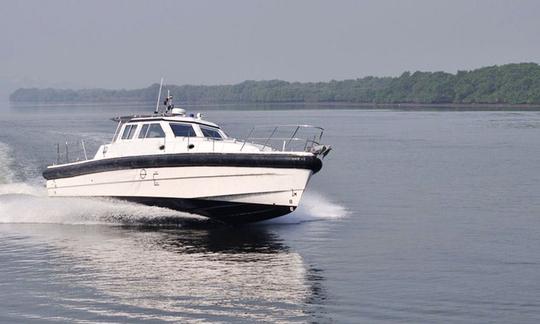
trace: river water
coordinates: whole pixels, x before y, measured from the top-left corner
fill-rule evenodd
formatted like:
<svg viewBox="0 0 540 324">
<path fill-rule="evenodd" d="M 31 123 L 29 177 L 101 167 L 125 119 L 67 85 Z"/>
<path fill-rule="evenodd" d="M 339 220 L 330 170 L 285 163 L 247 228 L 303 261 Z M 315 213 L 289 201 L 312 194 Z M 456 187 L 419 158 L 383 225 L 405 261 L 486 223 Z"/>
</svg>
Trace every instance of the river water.
<svg viewBox="0 0 540 324">
<path fill-rule="evenodd" d="M 2 106 L 0 123 L 0 322 L 245 322 L 442 323 L 501 322 L 537 323 L 540 319 L 540 141 L 540 112 L 358 110 L 327 106 L 267 106 L 254 109 L 244 106 L 186 107 L 222 125 L 233 137 L 245 136 L 253 124 L 313 124 L 325 127 L 325 142 L 334 146 L 321 172 L 314 177 L 299 209 L 290 215 L 260 224 L 240 227 L 219 226 L 192 215 L 109 200 L 46 198 L 40 171 L 56 159 L 55 143 L 85 139 L 90 151 L 111 138 L 116 125 L 107 118 L 145 110 L 145 106 Z M 178 226 L 166 226 L 159 221 L 173 217 L 179 220 Z"/>
</svg>

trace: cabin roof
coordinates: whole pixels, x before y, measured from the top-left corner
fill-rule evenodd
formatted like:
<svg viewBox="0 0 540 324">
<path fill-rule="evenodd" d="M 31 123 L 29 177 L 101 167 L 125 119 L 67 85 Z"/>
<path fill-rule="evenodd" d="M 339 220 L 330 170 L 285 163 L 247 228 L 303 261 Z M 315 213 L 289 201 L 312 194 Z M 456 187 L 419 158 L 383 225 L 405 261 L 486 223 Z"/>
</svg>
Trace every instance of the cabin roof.
<svg viewBox="0 0 540 324">
<path fill-rule="evenodd" d="M 198 118 L 185 116 L 163 115 L 133 115 L 129 116 L 120 116 L 111 119 L 114 121 L 123 123 L 134 122 L 157 121 L 184 122 L 197 124 L 204 125 L 216 128 L 221 128 L 217 124 L 204 120 Z"/>
</svg>

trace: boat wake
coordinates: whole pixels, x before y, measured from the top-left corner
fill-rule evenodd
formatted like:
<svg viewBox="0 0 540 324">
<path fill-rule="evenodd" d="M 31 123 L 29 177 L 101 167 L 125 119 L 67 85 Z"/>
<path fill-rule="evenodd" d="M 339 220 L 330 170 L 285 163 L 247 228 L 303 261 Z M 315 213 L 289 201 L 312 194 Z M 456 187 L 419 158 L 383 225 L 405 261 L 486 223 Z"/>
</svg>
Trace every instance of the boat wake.
<svg viewBox="0 0 540 324">
<path fill-rule="evenodd" d="M 0 143 L 0 184 L 5 183 L 9 183 L 14 181 L 15 176 L 11 168 L 13 164 L 13 161 L 11 157 L 11 152 L 9 147 L 3 143 Z"/>
<path fill-rule="evenodd" d="M 22 183 L 0 185 L 0 223 L 48 223 L 81 225 L 79 224 L 91 225 L 95 224 L 122 225 L 175 224 L 180 225 L 184 222 L 197 222 L 206 221 L 205 217 L 154 207 L 145 206 L 111 199 L 91 198 L 50 198 L 46 196 L 45 190 Z"/>
</svg>

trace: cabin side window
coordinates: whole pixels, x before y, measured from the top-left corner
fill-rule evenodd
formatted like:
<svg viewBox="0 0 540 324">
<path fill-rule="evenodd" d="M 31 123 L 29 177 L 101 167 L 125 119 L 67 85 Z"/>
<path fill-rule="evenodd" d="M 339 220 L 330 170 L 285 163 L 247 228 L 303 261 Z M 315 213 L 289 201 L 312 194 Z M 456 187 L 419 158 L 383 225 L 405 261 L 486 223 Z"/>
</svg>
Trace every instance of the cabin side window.
<svg viewBox="0 0 540 324">
<path fill-rule="evenodd" d="M 138 125 L 132 125 L 131 129 L 128 136 L 128 139 L 132 139 L 134 136 L 138 127 Z"/>
<path fill-rule="evenodd" d="M 170 123 L 170 126 L 176 138 L 177 137 L 193 137 L 197 136 L 194 130 L 192 125 L 186 124 Z"/>
<path fill-rule="evenodd" d="M 121 138 L 124 140 L 128 139 L 132 139 L 136 131 L 137 127 L 137 125 L 126 125 L 124 129 L 124 131 Z"/>
<path fill-rule="evenodd" d="M 224 138 L 222 136 L 217 129 L 201 126 L 200 128 L 205 138 L 206 137 L 216 139 L 220 139 Z"/>
<path fill-rule="evenodd" d="M 165 134 L 160 124 L 156 123 L 152 124 L 149 124 L 149 127 L 147 133 L 146 138 L 164 138 L 165 136 Z"/>
</svg>

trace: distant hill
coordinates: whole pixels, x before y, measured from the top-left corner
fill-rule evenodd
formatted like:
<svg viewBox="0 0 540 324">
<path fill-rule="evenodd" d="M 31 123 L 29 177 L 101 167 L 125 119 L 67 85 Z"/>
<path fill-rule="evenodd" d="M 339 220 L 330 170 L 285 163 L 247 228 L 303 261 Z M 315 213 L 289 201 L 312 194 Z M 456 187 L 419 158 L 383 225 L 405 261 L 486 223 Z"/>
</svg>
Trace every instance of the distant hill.
<svg viewBox="0 0 540 324">
<path fill-rule="evenodd" d="M 275 103 L 286 102 L 371 103 L 462 104 L 540 104 L 540 66 L 534 62 L 485 67 L 469 71 L 459 71 L 455 74 L 443 72 L 404 72 L 400 77 L 367 77 L 349 80 L 310 83 L 288 82 L 279 80 L 261 81 L 245 81 L 239 84 L 206 86 L 198 85 L 167 85 L 176 102 L 187 103 Z M 85 89 L 80 90 L 24 88 L 18 89 L 10 95 L 10 102 L 32 102 L 41 103 L 147 101 L 156 101 L 159 85 L 154 84 L 146 88 L 129 90 Z"/>
</svg>

